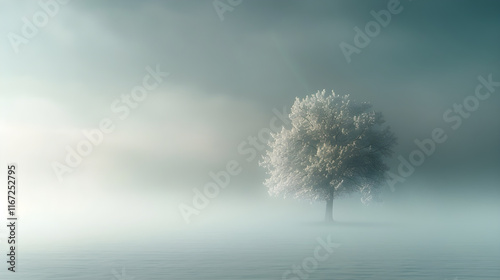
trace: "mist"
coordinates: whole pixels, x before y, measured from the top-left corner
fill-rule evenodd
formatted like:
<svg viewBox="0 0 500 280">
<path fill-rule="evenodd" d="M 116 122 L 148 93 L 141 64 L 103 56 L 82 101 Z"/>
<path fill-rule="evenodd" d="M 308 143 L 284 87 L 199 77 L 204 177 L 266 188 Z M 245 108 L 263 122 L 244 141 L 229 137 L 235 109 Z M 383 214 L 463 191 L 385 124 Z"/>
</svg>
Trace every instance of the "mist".
<svg viewBox="0 0 500 280">
<path fill-rule="evenodd" d="M 1 279 L 455 279 L 500 279 L 500 234 L 500 101 L 499 4 L 495 1 L 339 1 L 238 0 L 192 1 L 80 1 L 47 0 L 41 1 L 2 1 L 0 89 L 0 163 L 7 175 L 7 166 L 16 165 L 15 215 L 9 213 L 7 188 L 0 196 L 0 219 L 8 226 L 16 215 L 16 230 L 0 226 L 0 253 L 5 257 L 0 268 Z M 369 102 L 398 139 L 391 155 L 383 159 L 388 168 L 387 179 L 378 185 L 381 200 L 366 204 L 360 192 L 333 199 L 333 223 L 325 223 L 326 202 L 296 197 L 271 196 L 265 181 L 270 175 L 261 164 L 272 134 L 291 127 L 290 108 L 296 102 L 323 90 L 356 102 Z M 16 273 L 9 269 L 10 252 L 16 253 Z M 17 237 L 14 250 L 8 237 Z"/>
</svg>

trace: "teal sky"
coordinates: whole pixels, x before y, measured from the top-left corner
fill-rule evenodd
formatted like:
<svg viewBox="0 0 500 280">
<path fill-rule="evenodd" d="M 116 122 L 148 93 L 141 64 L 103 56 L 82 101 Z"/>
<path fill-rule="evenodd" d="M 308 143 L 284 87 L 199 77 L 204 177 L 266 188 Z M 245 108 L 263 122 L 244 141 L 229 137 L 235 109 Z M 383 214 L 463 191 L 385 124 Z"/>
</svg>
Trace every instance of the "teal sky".
<svg viewBox="0 0 500 280">
<path fill-rule="evenodd" d="M 245 0 L 231 11 L 225 12 L 221 21 L 211 1 L 72 1 L 62 6 L 16 53 L 9 38 L 11 33 L 22 34 L 23 17 L 30 19 L 42 9 L 36 1 L 0 1 L 1 20 L 0 31 L 0 123 L 2 163 L 19 162 L 24 210 L 34 227 L 37 215 L 60 212 L 58 207 L 44 202 L 57 201 L 72 215 L 97 215 L 111 206 L 134 215 L 127 207 L 137 196 L 163 206 L 148 208 L 151 213 L 161 210 L 170 221 L 178 221 L 177 204 L 181 201 L 189 201 L 194 187 L 199 187 L 211 179 L 207 172 L 222 170 L 230 159 L 241 162 L 243 171 L 234 181 L 236 187 L 227 190 L 221 201 L 245 197 L 262 200 L 267 194 L 262 182 L 265 174 L 256 161 L 248 162 L 237 151 L 238 145 L 267 125 L 273 116 L 272 109 L 291 105 L 296 97 L 302 97 L 323 89 L 373 103 L 375 109 L 383 113 L 399 139 L 396 155 L 406 156 L 415 148 L 414 139 L 428 138 L 435 127 L 443 127 L 450 138 L 416 172 L 407 184 L 432 181 L 443 183 L 437 191 L 433 183 L 423 188 L 440 193 L 470 191 L 468 183 L 479 183 L 476 190 L 489 192 L 498 187 L 500 163 L 500 88 L 454 131 L 443 119 L 443 113 L 473 93 L 480 76 L 492 75 L 494 81 L 500 81 L 500 7 L 497 1 L 401 1 L 402 12 L 391 17 L 391 21 L 348 63 L 338 45 L 343 42 L 353 44 L 356 26 L 361 28 L 374 19 L 370 12 L 387 8 L 388 1 L 271 1 Z M 100 120 L 110 117 L 116 127 L 73 172 L 58 181 L 52 167 L 53 161 L 64 162 L 67 145 L 74 147 L 84 138 L 82 131 L 98 128 Z M 111 110 L 112 103 L 141 83 L 147 66 L 171 73 L 124 121 Z M 83 210 L 89 205 L 95 205 L 94 210 Z"/>
</svg>

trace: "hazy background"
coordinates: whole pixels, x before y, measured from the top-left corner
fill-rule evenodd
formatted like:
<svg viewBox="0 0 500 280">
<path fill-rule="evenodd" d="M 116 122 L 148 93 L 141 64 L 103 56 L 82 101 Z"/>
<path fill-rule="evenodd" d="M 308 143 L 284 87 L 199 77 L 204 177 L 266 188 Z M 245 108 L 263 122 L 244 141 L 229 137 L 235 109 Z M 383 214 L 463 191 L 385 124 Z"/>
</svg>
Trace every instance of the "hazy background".
<svg viewBox="0 0 500 280">
<path fill-rule="evenodd" d="M 450 138 L 393 192 L 385 185 L 384 204 L 363 206 L 357 196 L 335 202 L 335 218 L 347 225 L 394 224 L 424 224 L 429 227 L 451 225 L 459 229 L 468 220 L 467 232 L 498 232 L 500 164 L 500 98 L 497 91 L 455 131 L 443 120 L 443 112 L 473 93 L 480 74 L 500 81 L 500 7 L 497 1 L 400 1 L 403 8 L 360 54 L 352 54 L 352 63 L 347 63 L 339 47 L 340 42 L 353 43 L 355 25 L 362 28 L 372 19 L 369 11 L 386 9 L 387 1 L 291 1 L 245 0 L 221 20 L 210 1 L 73 1 L 64 6 L 16 55 L 8 39 L 9 32 L 20 34 L 24 17 L 31 18 L 40 8 L 36 1 L 0 1 L 0 109 L 1 167 L 13 161 L 19 164 L 19 206 L 21 246 L 32 248 L 50 241 L 77 243 L 104 243 L 132 240 L 166 239 L 172 231 L 196 234 L 202 229 L 261 229 L 278 224 L 305 224 L 321 221 L 325 205 L 268 198 L 263 182 L 266 175 L 255 159 L 249 162 L 237 150 L 238 145 L 270 124 L 273 108 L 290 107 L 294 100 L 324 89 L 372 103 L 377 111 L 381 111 L 400 140 L 395 155 L 407 156 L 415 148 L 414 139 L 428 138 L 435 127 L 442 127 Z M 82 130 L 95 128 L 104 117 L 112 117 L 117 127 L 74 171 L 59 182 L 51 166 L 54 161 L 64 162 L 66 144 L 73 147 L 84 138 Z M 179 203 L 191 204 L 194 190 L 211 181 L 208 172 L 223 170 L 230 159 L 241 163 L 242 171 L 188 226 L 178 211 Z M 171 75 L 122 121 L 109 109 L 112 102 L 142 82 L 146 67 L 157 65 Z M 5 209 L 5 199 L 1 199 L 0 209 Z M 399 162 L 391 160 L 393 170 Z"/>
</svg>

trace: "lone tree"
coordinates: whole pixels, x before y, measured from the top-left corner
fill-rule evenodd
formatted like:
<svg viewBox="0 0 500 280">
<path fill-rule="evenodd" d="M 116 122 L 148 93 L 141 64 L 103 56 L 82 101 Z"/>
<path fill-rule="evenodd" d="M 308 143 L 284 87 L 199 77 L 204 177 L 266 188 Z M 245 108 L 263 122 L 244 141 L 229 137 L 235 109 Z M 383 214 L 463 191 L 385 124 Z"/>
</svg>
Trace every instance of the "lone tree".
<svg viewBox="0 0 500 280">
<path fill-rule="evenodd" d="M 386 126 L 381 113 L 373 111 L 371 105 L 367 103 L 356 103 L 349 99 L 349 95 L 341 96 L 334 94 L 326 95 L 324 90 L 303 99 L 296 98 L 290 112 L 291 128 L 283 127 L 281 131 L 273 134 L 268 144 L 269 148 L 259 164 L 265 168 L 269 176 L 265 181 L 265 185 L 269 188 L 269 194 L 273 196 L 291 197 L 326 201 L 325 221 L 329 222 L 333 221 L 333 199 L 356 192 L 361 192 L 363 204 L 377 198 L 380 191 L 380 184 L 384 179 L 384 173 L 388 168 L 383 159 L 392 154 L 392 148 L 396 143 L 396 139 L 390 128 Z"/>
</svg>

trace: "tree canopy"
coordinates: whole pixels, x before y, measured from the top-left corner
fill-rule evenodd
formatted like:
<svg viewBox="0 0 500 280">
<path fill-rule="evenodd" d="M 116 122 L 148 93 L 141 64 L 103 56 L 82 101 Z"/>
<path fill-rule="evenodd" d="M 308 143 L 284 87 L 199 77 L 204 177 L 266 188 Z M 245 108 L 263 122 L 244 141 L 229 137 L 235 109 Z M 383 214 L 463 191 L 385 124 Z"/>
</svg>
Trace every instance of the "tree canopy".
<svg viewBox="0 0 500 280">
<path fill-rule="evenodd" d="M 349 99 L 349 95 L 340 96 L 334 93 L 326 94 L 324 90 L 303 99 L 296 98 L 289 115 L 291 122 L 291 128 L 283 127 L 281 131 L 273 134 L 268 144 L 269 148 L 260 163 L 266 170 L 269 176 L 264 183 L 268 188 L 270 195 L 328 201 L 341 196 L 356 192 L 361 192 L 364 203 L 378 197 L 381 183 L 385 181 L 384 174 L 388 168 L 383 159 L 392 154 L 392 149 L 396 142 L 396 138 L 385 123 L 381 113 L 373 111 L 372 106 L 367 102 L 359 103 Z"/>
</svg>

